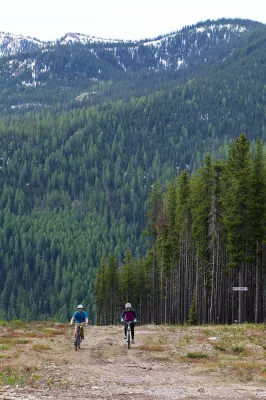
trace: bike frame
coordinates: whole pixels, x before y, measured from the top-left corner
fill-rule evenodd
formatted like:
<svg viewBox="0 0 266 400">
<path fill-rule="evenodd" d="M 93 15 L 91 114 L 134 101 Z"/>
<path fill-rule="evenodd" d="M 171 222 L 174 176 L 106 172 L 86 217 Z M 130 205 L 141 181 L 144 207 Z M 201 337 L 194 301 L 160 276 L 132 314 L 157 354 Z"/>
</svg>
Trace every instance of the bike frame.
<svg viewBox="0 0 266 400">
<path fill-rule="evenodd" d="M 78 347 L 80 350 L 81 336 L 81 326 L 84 326 L 84 324 L 80 323 L 75 325 L 77 326 L 77 328 L 75 334 L 75 350 L 77 351 Z"/>
<path fill-rule="evenodd" d="M 124 321 L 127 326 L 127 341 L 128 349 L 130 349 L 131 345 L 131 323 L 135 322 L 133 321 Z"/>
</svg>

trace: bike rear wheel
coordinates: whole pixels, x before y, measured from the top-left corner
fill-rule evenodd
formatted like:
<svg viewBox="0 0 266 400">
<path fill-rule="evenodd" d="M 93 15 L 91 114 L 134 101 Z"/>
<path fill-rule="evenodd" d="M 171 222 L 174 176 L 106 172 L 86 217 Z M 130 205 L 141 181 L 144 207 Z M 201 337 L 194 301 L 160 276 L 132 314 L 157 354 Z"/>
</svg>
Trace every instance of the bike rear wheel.
<svg viewBox="0 0 266 400">
<path fill-rule="evenodd" d="M 131 345 L 131 333 L 129 329 L 127 332 L 127 339 L 128 349 L 130 349 Z"/>
</svg>

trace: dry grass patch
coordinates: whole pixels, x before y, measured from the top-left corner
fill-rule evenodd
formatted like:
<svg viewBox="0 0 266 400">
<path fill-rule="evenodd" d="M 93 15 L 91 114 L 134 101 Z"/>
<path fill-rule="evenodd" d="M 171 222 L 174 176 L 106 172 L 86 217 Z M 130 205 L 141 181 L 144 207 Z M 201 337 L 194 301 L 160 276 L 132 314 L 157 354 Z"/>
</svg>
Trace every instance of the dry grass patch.
<svg viewBox="0 0 266 400">
<path fill-rule="evenodd" d="M 36 351 L 40 352 L 44 351 L 51 350 L 51 347 L 47 345 L 43 344 L 34 344 L 32 347 L 33 350 Z"/>
<path fill-rule="evenodd" d="M 180 347 L 186 346 L 190 344 L 191 344 L 192 340 L 192 339 L 187 333 L 186 335 L 179 337 L 178 340 L 177 345 Z"/>
<path fill-rule="evenodd" d="M 237 362 L 233 362 L 231 365 L 231 370 L 239 380 L 244 382 L 256 380 L 258 376 L 263 373 L 263 367 L 261 363 L 260 362 L 244 361 L 239 361 Z"/>
<path fill-rule="evenodd" d="M 30 340 L 26 339 L 15 339 L 15 344 L 27 344 L 31 341 Z"/>
<path fill-rule="evenodd" d="M 232 382 L 255 381 L 266 384 L 266 343 L 265 336 L 266 330 L 264 326 L 252 324 L 242 324 L 244 325 L 190 327 L 186 326 L 150 326 L 136 327 L 136 344 L 128 351 L 127 344 L 122 338 L 123 333 L 118 326 L 102 327 L 92 327 L 87 334 L 91 337 L 87 348 L 81 346 L 81 353 L 89 348 L 89 355 L 94 358 L 96 363 L 110 362 L 115 364 L 118 360 L 128 355 L 133 358 L 137 355 L 138 359 L 166 364 L 179 363 L 190 364 L 189 371 L 191 371 L 191 363 L 196 374 L 214 376 L 225 381 Z M 24 366 L 33 362 L 41 366 L 45 363 L 53 363 L 62 362 L 62 354 L 71 350 L 74 334 L 74 330 L 66 324 L 50 323 L 30 323 L 22 325 L 18 323 L 0 327 L 0 345 L 10 346 L 10 350 L 0 351 L 0 373 L 3 364 L 13 369 L 17 374 L 17 382 L 25 380 L 29 382 L 38 382 L 38 374 L 33 371 L 23 371 Z M 40 371 L 47 381 L 46 369 L 41 367 Z M 32 352 L 32 357 L 29 361 L 28 352 Z M 18 363 L 21 369 L 16 368 Z M 120 341 L 117 335 L 121 335 Z M 50 351 L 56 348 L 56 352 Z"/>
<path fill-rule="evenodd" d="M 169 340 L 168 336 L 164 333 L 162 334 L 154 335 L 150 335 L 146 337 L 143 344 L 137 347 L 139 349 L 143 351 L 148 351 L 152 352 L 153 351 L 158 352 L 162 352 L 168 350 L 168 346 Z"/>
<path fill-rule="evenodd" d="M 138 346 L 138 349 L 144 351 L 149 351 L 153 352 L 151 351 L 161 352 L 167 350 L 167 347 L 165 346 L 153 344 L 145 344 Z"/>
<path fill-rule="evenodd" d="M 17 344 L 25 344 L 29 343 L 29 340 L 27 339 L 22 339 L 14 337 L 6 336 L 2 337 L 0 337 L 0 347 L 1 349 L 1 345 L 7 345 L 11 346 Z"/>
<path fill-rule="evenodd" d="M 3 324 L 0 327 L 0 385 L 18 386 L 27 385 L 35 386 L 39 381 L 43 373 L 42 366 L 44 362 L 55 362 L 58 356 L 51 353 L 51 342 L 61 334 L 63 336 L 66 332 L 59 324 L 35 323 L 29 323 L 13 322 L 8 324 Z M 40 373 L 33 367 L 33 363 L 40 364 Z M 60 348 L 60 343 L 57 339 L 57 344 Z M 47 361 L 49 356 L 51 361 Z"/>
<path fill-rule="evenodd" d="M 62 335 L 62 329 L 55 329 L 49 328 L 45 328 L 44 327 L 43 332 L 44 337 L 51 337 L 55 336 Z"/>
</svg>

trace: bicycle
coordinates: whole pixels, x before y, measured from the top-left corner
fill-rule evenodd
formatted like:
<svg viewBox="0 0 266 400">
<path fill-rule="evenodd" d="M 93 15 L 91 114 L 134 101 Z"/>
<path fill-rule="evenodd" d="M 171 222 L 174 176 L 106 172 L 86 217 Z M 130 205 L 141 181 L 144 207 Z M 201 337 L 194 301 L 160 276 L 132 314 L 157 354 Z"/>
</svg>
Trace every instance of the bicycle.
<svg viewBox="0 0 266 400">
<path fill-rule="evenodd" d="M 132 340 L 131 327 L 131 323 L 135 322 L 133 321 L 124 321 L 127 326 L 126 330 L 127 334 L 126 337 L 127 335 L 127 341 L 128 349 L 130 349 Z"/>
<path fill-rule="evenodd" d="M 81 326 L 85 326 L 84 325 L 83 323 L 80 323 L 76 324 L 77 328 L 76 328 L 74 344 L 74 345 L 76 352 L 79 347 L 80 350 L 81 339 L 82 341 L 81 332 Z"/>
</svg>

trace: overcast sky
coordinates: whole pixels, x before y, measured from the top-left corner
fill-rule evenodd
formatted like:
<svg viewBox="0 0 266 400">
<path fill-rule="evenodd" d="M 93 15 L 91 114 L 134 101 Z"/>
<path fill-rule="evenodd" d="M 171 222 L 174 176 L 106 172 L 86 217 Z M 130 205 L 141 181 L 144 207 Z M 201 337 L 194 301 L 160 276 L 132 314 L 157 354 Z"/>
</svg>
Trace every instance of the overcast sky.
<svg viewBox="0 0 266 400">
<path fill-rule="evenodd" d="M 266 2 L 262 0 L 243 1 L 237 0 L 203 0 L 199 1 L 191 0 L 135 0 L 129 1 L 123 0 L 71 0 L 47 0 L 43 1 L 25 0 L 2 0 L 0 10 L 0 31 L 30 36 L 43 40 L 54 40 L 60 38 L 67 32 L 76 32 L 104 38 L 117 39 L 136 39 L 153 38 L 161 34 L 165 34 L 182 28 L 186 25 L 191 25 L 208 19 L 229 18 L 245 18 L 266 23 Z"/>
</svg>

